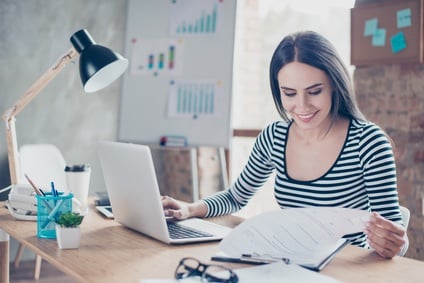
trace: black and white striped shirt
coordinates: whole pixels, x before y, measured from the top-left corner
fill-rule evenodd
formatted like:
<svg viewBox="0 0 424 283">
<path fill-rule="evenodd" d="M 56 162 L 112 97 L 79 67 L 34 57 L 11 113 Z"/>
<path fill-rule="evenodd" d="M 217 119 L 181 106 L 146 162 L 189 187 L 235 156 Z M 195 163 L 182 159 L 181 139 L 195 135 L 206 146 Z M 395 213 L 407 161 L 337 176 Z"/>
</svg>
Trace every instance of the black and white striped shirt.
<svg viewBox="0 0 424 283">
<path fill-rule="evenodd" d="M 247 163 L 237 180 L 228 190 L 220 192 L 203 200 L 208 208 L 207 217 L 229 214 L 240 210 L 261 187 L 275 170 L 276 174 L 274 189 L 275 198 L 281 208 L 317 206 L 324 206 L 354 208 L 376 212 L 388 219 L 402 224 L 402 220 L 398 200 L 395 162 L 392 147 L 385 133 L 376 125 L 370 122 L 351 120 L 347 136 L 339 156 L 331 168 L 322 176 L 317 179 L 309 181 L 301 181 L 290 178 L 287 173 L 285 158 L 286 143 L 291 125 L 281 121 L 275 122 L 266 127 L 257 138 Z M 354 246 L 368 247 L 365 236 L 362 232 L 346 236 Z"/>
</svg>

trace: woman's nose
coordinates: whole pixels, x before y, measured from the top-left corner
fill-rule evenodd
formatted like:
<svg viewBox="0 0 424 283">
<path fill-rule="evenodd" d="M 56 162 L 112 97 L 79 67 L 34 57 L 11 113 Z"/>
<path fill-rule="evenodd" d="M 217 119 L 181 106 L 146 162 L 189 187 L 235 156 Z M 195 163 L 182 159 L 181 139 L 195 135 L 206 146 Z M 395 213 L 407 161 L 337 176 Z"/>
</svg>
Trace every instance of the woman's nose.
<svg viewBox="0 0 424 283">
<path fill-rule="evenodd" d="M 303 107 L 308 105 L 308 99 L 307 95 L 303 94 L 299 95 L 298 96 L 298 100 L 297 102 L 298 106 Z"/>
</svg>

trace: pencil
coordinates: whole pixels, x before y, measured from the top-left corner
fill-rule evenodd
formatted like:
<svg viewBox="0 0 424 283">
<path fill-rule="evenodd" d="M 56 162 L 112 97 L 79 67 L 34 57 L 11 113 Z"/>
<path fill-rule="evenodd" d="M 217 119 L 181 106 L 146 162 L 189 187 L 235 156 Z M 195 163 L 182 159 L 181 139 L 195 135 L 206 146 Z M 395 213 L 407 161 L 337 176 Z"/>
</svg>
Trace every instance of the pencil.
<svg viewBox="0 0 424 283">
<path fill-rule="evenodd" d="M 24 174 L 24 175 L 28 181 L 34 189 L 37 195 L 41 196 L 45 196 L 44 192 L 40 191 L 35 185 L 32 181 L 27 175 L 28 174 Z M 52 207 L 49 204 L 47 200 L 43 199 L 43 201 L 45 205 L 49 210 L 50 211 L 52 211 Z"/>
<path fill-rule="evenodd" d="M 28 181 L 35 191 L 37 195 L 42 195 L 42 194 L 32 181 L 28 176 L 29 175 L 25 174 L 24 175 Z"/>
</svg>

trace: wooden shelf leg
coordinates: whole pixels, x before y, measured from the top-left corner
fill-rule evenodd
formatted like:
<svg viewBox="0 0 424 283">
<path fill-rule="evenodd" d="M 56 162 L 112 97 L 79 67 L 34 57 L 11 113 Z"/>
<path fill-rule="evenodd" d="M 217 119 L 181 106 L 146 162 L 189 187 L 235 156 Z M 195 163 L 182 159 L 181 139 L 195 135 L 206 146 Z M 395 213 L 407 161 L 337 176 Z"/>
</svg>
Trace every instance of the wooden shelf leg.
<svg viewBox="0 0 424 283">
<path fill-rule="evenodd" d="M 8 234 L 1 229 L 0 230 L 0 283 L 9 283 L 9 267 L 10 269 L 9 262 L 9 253 L 10 248 L 9 244 L 10 238 Z"/>
<path fill-rule="evenodd" d="M 35 263 L 34 278 L 35 280 L 39 280 L 40 276 L 41 265 L 42 261 L 42 257 L 38 255 L 36 255 Z"/>
</svg>

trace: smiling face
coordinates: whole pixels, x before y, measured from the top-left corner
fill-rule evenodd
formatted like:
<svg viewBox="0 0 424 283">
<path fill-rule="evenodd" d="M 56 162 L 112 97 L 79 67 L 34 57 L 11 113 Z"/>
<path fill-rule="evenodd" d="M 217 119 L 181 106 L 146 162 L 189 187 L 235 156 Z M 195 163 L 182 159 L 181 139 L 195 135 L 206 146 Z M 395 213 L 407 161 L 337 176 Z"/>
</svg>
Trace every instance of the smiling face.
<svg viewBox="0 0 424 283">
<path fill-rule="evenodd" d="M 306 64 L 295 61 L 286 65 L 279 71 L 277 76 L 279 85 L 282 104 L 283 107 L 301 129 L 310 130 L 314 129 L 321 130 L 327 130 L 331 123 L 332 89 L 331 84 L 326 74 L 321 70 Z"/>
</svg>

